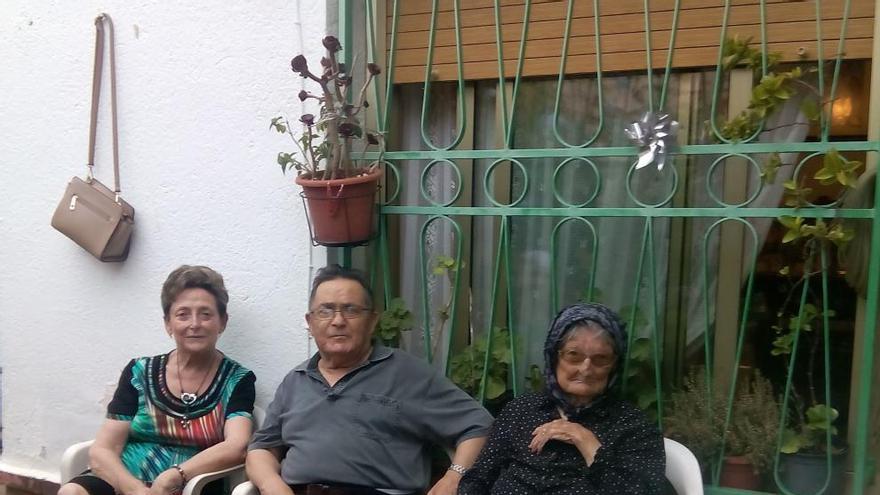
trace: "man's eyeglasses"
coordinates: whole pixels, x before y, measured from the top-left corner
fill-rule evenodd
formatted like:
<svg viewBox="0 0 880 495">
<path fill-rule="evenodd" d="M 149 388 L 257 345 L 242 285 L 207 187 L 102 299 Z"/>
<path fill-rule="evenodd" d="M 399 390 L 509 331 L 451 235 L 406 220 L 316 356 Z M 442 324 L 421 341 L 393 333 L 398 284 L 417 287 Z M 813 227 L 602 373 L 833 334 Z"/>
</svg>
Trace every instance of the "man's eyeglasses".
<svg viewBox="0 0 880 495">
<path fill-rule="evenodd" d="M 616 361 L 616 357 L 612 354 L 599 354 L 590 356 L 579 351 L 570 349 L 563 349 L 559 351 L 560 360 L 572 365 L 581 365 L 585 360 L 589 359 L 591 365 L 600 368 L 608 367 Z"/>
<path fill-rule="evenodd" d="M 311 315 L 320 320 L 329 320 L 334 318 L 337 312 L 341 314 L 346 319 L 356 319 L 364 315 L 373 309 L 355 305 L 346 304 L 338 307 L 330 306 L 322 306 L 309 312 Z"/>
</svg>

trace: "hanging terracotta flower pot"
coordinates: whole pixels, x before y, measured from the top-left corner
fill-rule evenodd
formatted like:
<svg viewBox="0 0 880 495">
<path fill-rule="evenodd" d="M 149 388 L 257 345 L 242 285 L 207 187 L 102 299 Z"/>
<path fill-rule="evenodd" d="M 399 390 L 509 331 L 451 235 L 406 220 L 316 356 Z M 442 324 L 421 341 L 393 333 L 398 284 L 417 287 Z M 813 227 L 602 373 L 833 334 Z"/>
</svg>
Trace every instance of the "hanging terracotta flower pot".
<svg viewBox="0 0 880 495">
<path fill-rule="evenodd" d="M 374 168 L 359 176 L 328 180 L 314 180 L 299 175 L 295 182 L 303 188 L 301 195 L 306 207 L 312 241 L 316 244 L 334 247 L 359 245 L 368 242 L 373 234 L 375 197 L 382 174 L 382 169 Z"/>
<path fill-rule="evenodd" d="M 278 132 L 289 136 L 296 145 L 297 152 L 279 152 L 277 162 L 285 173 L 293 168 L 298 172 L 295 182 L 303 188 L 301 195 L 307 211 L 312 244 L 337 247 L 366 244 L 373 235 L 373 218 L 375 196 L 382 173 L 374 161 L 369 167 L 358 166 L 358 159 L 352 156 L 352 150 L 377 145 L 383 148 L 384 134 L 380 132 L 371 132 L 362 126 L 364 119 L 361 115 L 369 106 L 366 96 L 369 85 L 382 71 L 376 63 L 365 64 L 366 74 L 359 92 L 353 86 L 354 79 L 343 62 L 337 59 L 343 47 L 335 36 L 325 36 L 322 41 L 327 53 L 318 66 L 309 64 L 304 55 L 300 54 L 291 59 L 290 69 L 301 77 L 318 85 L 321 91 L 315 94 L 303 89 L 298 94 L 299 101 L 317 100 L 321 111 L 317 115 L 307 112 L 298 119 L 304 129 L 298 135 L 293 132 L 286 116 L 272 118 L 270 126 Z M 355 145 L 359 142 L 365 142 L 365 146 Z M 334 179 L 323 180 L 326 176 Z"/>
</svg>

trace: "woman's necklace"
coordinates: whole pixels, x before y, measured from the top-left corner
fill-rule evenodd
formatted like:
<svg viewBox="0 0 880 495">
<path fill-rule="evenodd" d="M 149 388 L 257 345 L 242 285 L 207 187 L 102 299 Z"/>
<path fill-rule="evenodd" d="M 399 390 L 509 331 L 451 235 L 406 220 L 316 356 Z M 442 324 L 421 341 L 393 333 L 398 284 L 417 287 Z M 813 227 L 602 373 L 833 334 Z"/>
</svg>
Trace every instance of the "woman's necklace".
<svg viewBox="0 0 880 495">
<path fill-rule="evenodd" d="M 184 429 L 188 429 L 190 425 L 189 410 L 190 406 L 195 403 L 198 398 L 198 394 L 205 382 L 213 367 L 214 358 L 213 357 L 199 385 L 193 393 L 185 392 L 183 388 L 181 371 L 179 357 L 179 353 L 176 357 L 176 361 L 178 376 L 178 381 L 181 393 L 180 398 L 185 407 L 185 411 L 183 419 L 181 419 L 181 427 Z"/>
</svg>

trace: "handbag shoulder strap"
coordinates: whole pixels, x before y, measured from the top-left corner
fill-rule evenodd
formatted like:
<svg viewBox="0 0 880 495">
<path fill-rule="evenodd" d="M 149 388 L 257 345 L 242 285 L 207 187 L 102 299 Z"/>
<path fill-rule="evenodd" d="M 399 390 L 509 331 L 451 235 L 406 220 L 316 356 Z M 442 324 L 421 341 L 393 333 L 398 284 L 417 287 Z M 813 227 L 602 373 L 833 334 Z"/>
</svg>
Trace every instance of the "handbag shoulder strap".
<svg viewBox="0 0 880 495">
<path fill-rule="evenodd" d="M 116 96 L 116 83 L 114 34 L 112 21 L 107 13 L 103 13 L 95 18 L 96 36 L 90 124 L 88 159 L 88 180 L 94 179 L 93 173 L 98 112 L 101 86 L 104 50 L 105 24 L 109 49 L 110 92 L 114 179 L 114 191 L 118 199 L 120 192 L 117 121 Z"/>
</svg>

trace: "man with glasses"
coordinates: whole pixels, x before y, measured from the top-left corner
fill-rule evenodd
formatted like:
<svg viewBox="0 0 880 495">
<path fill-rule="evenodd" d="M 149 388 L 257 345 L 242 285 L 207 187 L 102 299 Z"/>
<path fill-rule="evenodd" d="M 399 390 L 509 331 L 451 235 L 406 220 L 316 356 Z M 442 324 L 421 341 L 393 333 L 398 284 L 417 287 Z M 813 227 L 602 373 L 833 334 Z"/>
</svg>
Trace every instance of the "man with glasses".
<svg viewBox="0 0 880 495">
<path fill-rule="evenodd" d="M 461 477 L 475 460 L 488 434 L 492 418 L 480 405 L 425 362 L 404 352 L 382 346 L 371 340 L 379 317 L 373 307 L 371 290 L 360 272 L 332 265 L 320 270 L 313 283 L 308 312 L 305 317 L 318 349 L 313 357 L 295 368 L 284 378 L 267 410 L 263 426 L 253 437 L 247 458 L 247 474 L 263 495 L 398 495 L 423 493 L 430 480 L 430 444 L 438 444 L 454 451 L 451 468 L 429 491 L 428 495 L 455 495 Z"/>
</svg>

